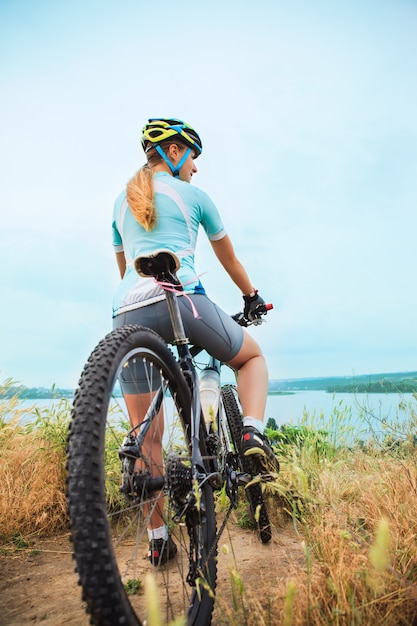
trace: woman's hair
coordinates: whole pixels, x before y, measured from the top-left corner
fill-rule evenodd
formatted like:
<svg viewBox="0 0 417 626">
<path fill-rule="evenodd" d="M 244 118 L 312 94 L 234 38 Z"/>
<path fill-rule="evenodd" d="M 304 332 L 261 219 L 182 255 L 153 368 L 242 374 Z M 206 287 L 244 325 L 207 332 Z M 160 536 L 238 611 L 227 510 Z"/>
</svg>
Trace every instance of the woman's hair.
<svg viewBox="0 0 417 626">
<path fill-rule="evenodd" d="M 147 153 L 147 163 L 138 170 L 128 183 L 126 193 L 127 201 L 133 216 L 146 231 L 150 231 L 156 226 L 157 220 L 157 216 L 154 198 L 154 190 L 153 183 L 152 168 L 163 160 L 153 146 Z M 174 143 L 181 148 L 183 147 L 182 143 L 173 141 L 170 139 L 159 144 L 166 154 L 168 147 Z"/>
<path fill-rule="evenodd" d="M 150 231 L 155 227 L 157 219 L 154 198 L 154 194 L 152 174 L 152 170 L 147 163 L 141 168 L 140 168 L 128 183 L 126 194 L 128 204 L 134 217 L 146 231 Z"/>
</svg>

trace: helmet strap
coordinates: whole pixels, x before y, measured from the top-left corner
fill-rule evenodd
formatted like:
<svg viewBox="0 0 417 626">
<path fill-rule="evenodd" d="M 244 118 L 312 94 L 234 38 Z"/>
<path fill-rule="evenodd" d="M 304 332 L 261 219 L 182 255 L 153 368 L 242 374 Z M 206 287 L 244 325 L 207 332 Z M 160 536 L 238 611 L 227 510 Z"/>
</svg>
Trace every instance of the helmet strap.
<svg viewBox="0 0 417 626">
<path fill-rule="evenodd" d="M 189 155 L 191 151 L 191 148 L 188 148 L 179 162 L 175 167 L 170 160 L 160 146 L 161 145 L 155 145 L 155 149 L 167 164 L 169 167 L 174 177 L 179 177 L 179 172 Z"/>
</svg>

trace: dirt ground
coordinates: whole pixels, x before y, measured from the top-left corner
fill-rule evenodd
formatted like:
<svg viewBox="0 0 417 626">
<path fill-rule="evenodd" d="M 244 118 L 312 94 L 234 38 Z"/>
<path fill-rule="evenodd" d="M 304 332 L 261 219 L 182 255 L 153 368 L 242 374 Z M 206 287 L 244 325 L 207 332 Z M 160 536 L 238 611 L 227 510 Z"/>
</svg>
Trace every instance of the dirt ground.
<svg viewBox="0 0 417 626">
<path fill-rule="evenodd" d="M 81 589 L 77 582 L 68 534 L 47 539 L 35 540 L 30 548 L 19 551 L 12 551 L 0 557 L 0 625 L 5 626 L 18 626 L 41 623 L 45 626 L 84 626 L 90 623 L 81 597 Z M 262 545 L 251 530 L 243 530 L 236 525 L 232 526 L 230 536 L 221 537 L 220 546 L 232 542 L 237 561 L 237 568 L 246 589 L 250 589 L 250 593 L 261 599 L 276 594 L 280 588 L 284 594 L 287 581 L 305 569 L 305 561 L 300 537 L 296 533 L 291 523 L 287 522 L 275 529 L 272 542 L 266 546 Z M 221 590 L 230 588 L 231 550 L 227 556 L 220 552 L 218 580 L 218 596 Z M 213 625 L 218 621 L 214 614 Z M 228 601 L 223 594 L 222 601 Z"/>
</svg>

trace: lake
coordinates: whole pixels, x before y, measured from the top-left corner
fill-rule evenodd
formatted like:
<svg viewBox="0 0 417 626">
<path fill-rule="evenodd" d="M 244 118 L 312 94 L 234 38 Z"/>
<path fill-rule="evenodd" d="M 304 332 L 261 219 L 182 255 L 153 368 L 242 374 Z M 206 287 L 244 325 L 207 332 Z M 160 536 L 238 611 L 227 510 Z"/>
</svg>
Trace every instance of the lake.
<svg viewBox="0 0 417 626">
<path fill-rule="evenodd" d="M 327 417 L 336 409 L 340 410 L 345 407 L 350 407 L 353 417 L 357 417 L 364 408 L 381 417 L 394 418 L 400 402 L 411 402 L 414 394 L 378 394 L 328 393 L 324 391 L 298 391 L 293 394 L 283 395 L 268 395 L 266 417 L 274 417 L 279 425 L 283 423 L 292 422 L 297 423 L 306 410 L 309 414 L 323 412 Z"/>
<path fill-rule="evenodd" d="M 329 430 L 337 431 L 338 427 L 350 426 L 351 434 L 345 438 L 351 441 L 356 438 L 363 439 L 368 438 L 370 433 L 386 436 L 388 430 L 383 426 L 383 422 L 389 425 L 395 422 L 407 422 L 411 407 L 417 412 L 417 402 L 412 393 L 399 394 L 395 393 L 389 393 L 381 394 L 377 393 L 367 394 L 340 393 L 334 394 L 321 391 L 301 391 L 290 395 L 269 395 L 265 415 L 265 422 L 271 417 L 275 418 L 278 426 L 285 424 L 299 424 L 305 414 L 309 416 L 306 422 L 318 427 L 322 426 Z"/>
<path fill-rule="evenodd" d="M 322 391 L 299 391 L 286 395 L 268 395 L 265 417 L 265 424 L 269 418 L 274 418 L 278 426 L 285 424 L 299 424 L 306 412 L 309 416 L 309 422 L 313 421 L 315 426 L 326 425 L 327 429 L 332 423 L 335 428 L 339 425 L 348 423 L 353 427 L 354 435 L 362 439 L 361 432 L 365 436 L 371 424 L 372 429 L 381 431 L 381 421 L 386 420 L 388 424 L 398 419 L 405 419 L 408 414 L 407 406 L 411 404 L 417 411 L 417 400 L 413 399 L 413 394 L 357 394 L 341 393 L 333 394 Z M 40 410 L 58 404 L 58 400 L 26 400 L 21 403 L 21 408 L 29 408 L 35 404 Z M 24 421 L 33 419 L 33 414 L 28 413 Z M 323 420 L 319 417 L 323 413 Z"/>
</svg>

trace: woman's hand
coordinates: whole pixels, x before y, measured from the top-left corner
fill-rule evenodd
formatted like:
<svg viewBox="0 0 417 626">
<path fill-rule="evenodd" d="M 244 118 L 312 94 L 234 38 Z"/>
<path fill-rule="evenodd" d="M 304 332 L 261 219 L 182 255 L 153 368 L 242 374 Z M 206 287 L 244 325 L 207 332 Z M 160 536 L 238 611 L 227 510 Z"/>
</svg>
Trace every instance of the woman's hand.
<svg viewBox="0 0 417 626">
<path fill-rule="evenodd" d="M 258 291 L 254 290 L 251 294 L 245 295 L 243 296 L 244 304 L 244 317 L 250 321 L 260 317 L 260 315 L 265 314 L 265 301 L 258 295 Z M 262 308 L 262 312 L 260 311 L 256 311 Z"/>
</svg>

